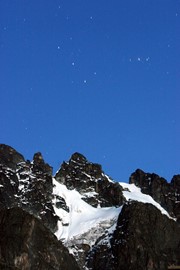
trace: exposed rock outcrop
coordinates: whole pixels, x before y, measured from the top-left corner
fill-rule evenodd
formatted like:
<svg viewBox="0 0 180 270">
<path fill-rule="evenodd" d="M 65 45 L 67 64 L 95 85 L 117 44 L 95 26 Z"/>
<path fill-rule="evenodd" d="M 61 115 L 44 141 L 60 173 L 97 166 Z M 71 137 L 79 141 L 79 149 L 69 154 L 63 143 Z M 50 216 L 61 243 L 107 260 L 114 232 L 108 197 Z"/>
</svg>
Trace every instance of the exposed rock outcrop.
<svg viewBox="0 0 180 270">
<path fill-rule="evenodd" d="M 5 208 L 19 207 L 27 211 L 32 214 L 38 218 L 42 219 L 43 223 L 54 232 L 57 227 L 57 222 L 58 218 L 55 214 L 54 210 L 52 206 L 52 193 L 53 189 L 52 178 L 52 169 L 49 165 L 45 163 L 40 153 L 35 154 L 34 157 L 33 162 L 25 161 L 23 157 L 17 151 L 12 148 L 8 146 L 0 147 L 0 156 L 2 161 L 4 161 L 0 165 L 0 207 Z M 5 148 L 5 157 L 3 157 L 4 153 Z"/>
<path fill-rule="evenodd" d="M 119 216 L 116 229 L 109 239 L 105 236 L 97 242 L 90 252 L 87 262 L 88 269 L 97 270 L 103 270 L 106 264 L 106 269 L 117 270 L 121 269 L 124 270 L 163 270 L 167 269 L 168 265 L 179 265 L 180 261 L 180 255 L 179 251 L 180 245 L 180 239 L 176 236 L 180 235 L 180 228 L 174 220 L 170 219 L 166 216 L 161 214 L 161 212 L 152 205 L 138 202 L 130 202 L 132 203 L 125 204 Z"/>
<path fill-rule="evenodd" d="M 85 201 L 95 207 L 99 206 L 103 207 L 114 206 L 121 206 L 124 200 L 122 193 L 122 187 L 117 183 L 111 180 L 108 176 L 104 174 L 101 165 L 89 162 L 84 156 L 78 153 L 73 154 L 68 162 L 63 162 L 60 169 L 55 176 L 56 180 L 65 185 L 70 189 L 75 189 L 79 191 Z"/>
<path fill-rule="evenodd" d="M 134 183 L 136 186 L 140 187 L 142 192 L 149 195 L 153 197 L 155 201 L 156 201 L 173 216 L 177 218 L 178 222 L 180 222 L 180 175 L 178 175 L 174 176 L 170 183 L 169 183 L 163 178 L 153 173 L 146 173 L 138 168 L 130 177 L 130 183 Z"/>
<path fill-rule="evenodd" d="M 37 173 L 39 174 L 41 173 L 46 174 L 52 176 L 52 171 L 53 171 L 51 166 L 48 165 L 50 164 L 45 163 L 41 153 L 39 152 L 37 153 L 35 153 L 33 158 L 33 162 L 32 162 L 33 164 L 32 169 L 33 173 Z"/>
<path fill-rule="evenodd" d="M 9 168 L 14 170 L 16 169 L 18 164 L 25 161 L 23 156 L 19 153 L 13 148 L 9 146 L 4 144 L 0 144 L 0 164 L 1 166 L 5 166 Z"/>
<path fill-rule="evenodd" d="M 31 215 L 20 208 L 12 208 L 10 209 L 4 209 L 0 211 L 0 269 L 9 270 L 21 269 L 24 270 L 42 270 L 46 269 L 53 270 L 59 270 L 63 269 L 72 270 L 79 269 L 73 257 L 69 253 L 67 249 L 63 246 L 61 242 L 57 240 L 55 236 L 37 219 L 32 215 Z"/>
</svg>

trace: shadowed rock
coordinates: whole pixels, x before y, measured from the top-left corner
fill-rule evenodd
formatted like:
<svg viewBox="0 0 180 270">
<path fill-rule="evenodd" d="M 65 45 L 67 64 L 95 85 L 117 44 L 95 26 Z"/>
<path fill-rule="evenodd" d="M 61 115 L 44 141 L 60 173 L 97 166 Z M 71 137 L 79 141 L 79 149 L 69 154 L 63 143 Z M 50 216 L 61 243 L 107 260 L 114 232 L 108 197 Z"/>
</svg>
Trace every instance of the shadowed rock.
<svg viewBox="0 0 180 270">
<path fill-rule="evenodd" d="M 53 171 L 51 166 L 48 165 L 50 164 L 45 163 L 41 153 L 39 152 L 37 153 L 35 153 L 33 159 L 33 166 L 32 168 L 33 172 L 38 172 L 38 173 L 42 172 L 47 174 L 51 176 L 52 176 L 52 171 Z"/>
<path fill-rule="evenodd" d="M 13 148 L 9 146 L 4 144 L 0 144 L 0 162 L 1 166 L 4 165 L 14 170 L 17 168 L 17 164 L 25 161 L 23 156 L 19 153 Z"/>
<path fill-rule="evenodd" d="M 10 209 L 5 209 L 0 211 L 0 269 L 11 269 L 38 270 L 42 269 L 57 270 L 65 269 L 70 270 L 78 270 L 79 268 L 76 263 L 73 257 L 69 253 L 68 251 L 44 225 L 38 220 L 33 216 L 19 208 L 14 208 Z"/>
<path fill-rule="evenodd" d="M 173 220 L 162 214 L 157 208 L 150 204 L 146 204 L 138 202 L 130 202 L 132 203 L 125 204 L 119 216 L 116 229 L 110 239 L 109 243 L 105 240 L 101 239 L 93 248 L 89 254 L 87 262 L 88 268 L 92 270 L 101 270 L 105 269 L 118 270 L 166 270 L 169 265 L 180 265 L 180 255 L 179 251 L 180 243 L 180 229 L 177 223 Z"/>
<path fill-rule="evenodd" d="M 130 177 L 130 183 L 134 183 L 136 186 L 140 187 L 142 192 L 149 195 L 153 197 L 155 201 L 157 201 L 162 207 L 168 211 L 170 215 L 176 217 L 178 222 L 180 221 L 180 175 L 178 175 L 174 176 L 171 182 L 169 183 L 163 178 L 153 173 L 146 173 L 138 168 Z"/>
</svg>

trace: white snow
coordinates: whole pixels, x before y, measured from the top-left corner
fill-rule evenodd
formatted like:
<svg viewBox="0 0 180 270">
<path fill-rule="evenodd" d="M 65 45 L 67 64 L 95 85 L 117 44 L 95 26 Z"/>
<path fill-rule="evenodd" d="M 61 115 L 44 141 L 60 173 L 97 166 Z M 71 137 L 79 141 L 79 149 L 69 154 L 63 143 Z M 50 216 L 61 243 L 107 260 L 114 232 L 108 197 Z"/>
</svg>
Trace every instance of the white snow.
<svg viewBox="0 0 180 270">
<path fill-rule="evenodd" d="M 96 197 L 94 196 L 98 195 L 98 193 L 93 191 L 94 192 L 87 192 L 82 194 L 82 197 Z"/>
<path fill-rule="evenodd" d="M 18 189 L 21 190 L 19 191 L 24 190 L 24 184 L 19 184 Z"/>
<path fill-rule="evenodd" d="M 68 190 L 66 186 L 60 183 L 53 179 L 54 190 L 53 191 L 54 195 L 57 195 L 65 199 L 67 205 L 69 208 L 69 213 L 62 209 L 63 208 L 58 209 L 55 205 L 56 201 L 56 198 L 53 200 L 55 213 L 60 217 L 61 221 L 58 221 L 58 229 L 55 234 L 57 238 L 65 241 L 66 242 L 75 237 L 83 234 L 89 231 L 90 229 L 98 227 L 99 224 L 108 222 L 113 220 L 113 223 L 115 223 L 117 219 L 121 209 L 121 207 L 118 208 L 114 207 L 95 208 L 90 205 L 81 199 L 82 195 L 75 190 Z"/>
<path fill-rule="evenodd" d="M 88 178 L 92 178 L 92 176 L 84 172 L 82 173 L 88 177 Z"/>
<path fill-rule="evenodd" d="M 134 185 L 135 184 L 131 184 L 120 182 L 119 183 L 123 188 L 124 189 L 123 194 L 127 201 L 128 201 L 132 200 L 141 202 L 145 203 L 149 203 L 153 205 L 161 211 L 161 213 L 171 218 L 166 210 L 149 195 L 147 195 L 141 192 L 141 189 Z"/>
<path fill-rule="evenodd" d="M 107 179 L 109 182 L 114 183 L 114 181 L 108 176 L 109 175 L 103 174 Z"/>
<path fill-rule="evenodd" d="M 57 237 L 59 239 L 70 246 L 73 240 L 84 242 L 93 245 L 98 238 L 105 230 L 109 230 L 109 233 L 115 229 L 116 223 L 120 212 L 123 206 L 117 208 L 115 207 L 107 207 L 97 208 L 93 207 L 81 199 L 85 196 L 96 196 L 96 192 L 88 192 L 82 195 L 78 191 L 74 190 L 70 190 L 64 185 L 57 182 L 53 177 L 53 196 L 54 194 L 53 204 L 56 215 L 59 216 L 58 228 L 55 234 Z M 120 182 L 119 184 L 123 187 L 123 194 L 127 201 L 133 200 L 145 203 L 149 203 L 153 205 L 159 209 L 162 214 L 166 215 L 171 218 L 165 209 L 164 209 L 150 196 L 142 193 L 140 189 L 133 184 L 129 184 Z M 55 203 L 58 202 L 58 196 L 64 199 L 69 209 L 69 212 L 61 208 L 63 207 L 57 208 Z M 107 179 L 111 182 L 111 178 Z"/>
</svg>

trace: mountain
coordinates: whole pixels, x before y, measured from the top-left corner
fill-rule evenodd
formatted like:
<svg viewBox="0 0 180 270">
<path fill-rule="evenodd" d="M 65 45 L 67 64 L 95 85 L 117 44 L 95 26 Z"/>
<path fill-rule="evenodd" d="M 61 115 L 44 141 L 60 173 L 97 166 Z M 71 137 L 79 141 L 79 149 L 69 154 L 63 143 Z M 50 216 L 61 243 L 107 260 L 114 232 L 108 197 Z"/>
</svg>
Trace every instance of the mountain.
<svg viewBox="0 0 180 270">
<path fill-rule="evenodd" d="M 139 169 L 130 176 L 129 183 L 116 182 L 103 172 L 101 165 L 90 162 L 80 153 L 74 153 L 68 161 L 63 163 L 54 177 L 52 173 L 52 167 L 45 162 L 40 152 L 35 154 L 32 161 L 25 160 L 23 156 L 10 146 L 1 144 L 0 149 L 0 269 L 17 269 L 32 270 L 41 269 L 56 270 L 60 269 L 67 270 L 75 269 L 96 270 L 118 270 L 159 270 L 172 269 L 180 264 L 180 175 L 175 175 L 170 183 L 155 174 L 146 173 Z"/>
</svg>

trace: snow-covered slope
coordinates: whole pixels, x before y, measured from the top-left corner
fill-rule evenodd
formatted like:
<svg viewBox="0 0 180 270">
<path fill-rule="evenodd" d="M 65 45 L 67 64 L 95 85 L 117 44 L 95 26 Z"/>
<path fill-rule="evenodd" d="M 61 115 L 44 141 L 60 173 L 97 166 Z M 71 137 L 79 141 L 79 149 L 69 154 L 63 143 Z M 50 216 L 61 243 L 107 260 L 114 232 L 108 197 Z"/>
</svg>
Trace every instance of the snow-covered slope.
<svg viewBox="0 0 180 270">
<path fill-rule="evenodd" d="M 54 199 L 53 204 L 54 202 L 54 209 L 56 214 L 60 219 L 58 222 L 58 229 L 55 234 L 56 234 L 57 238 L 61 240 L 66 243 L 71 240 L 88 232 L 93 230 L 94 237 L 92 237 L 92 233 L 88 243 L 88 239 L 81 239 L 91 246 L 105 229 L 110 227 L 116 223 L 119 214 L 121 210 L 121 207 L 111 207 L 97 208 L 93 207 L 80 198 L 83 198 L 78 191 L 74 190 L 68 190 L 66 186 L 57 182 L 54 178 L 53 182 L 54 190 L 53 188 Z M 63 210 L 62 208 L 58 208 L 56 204 L 59 197 L 64 199 L 70 211 Z M 98 227 L 99 229 L 99 236 L 98 233 Z"/>
<path fill-rule="evenodd" d="M 162 214 L 166 215 L 170 218 L 171 218 L 167 211 L 158 203 L 149 195 L 147 195 L 141 192 L 141 189 L 134 185 L 135 184 L 130 184 L 121 182 L 119 183 L 123 188 L 123 195 L 126 199 L 128 201 L 132 201 L 130 200 L 137 201 L 145 203 L 149 203 L 153 205 L 160 210 Z"/>
</svg>

